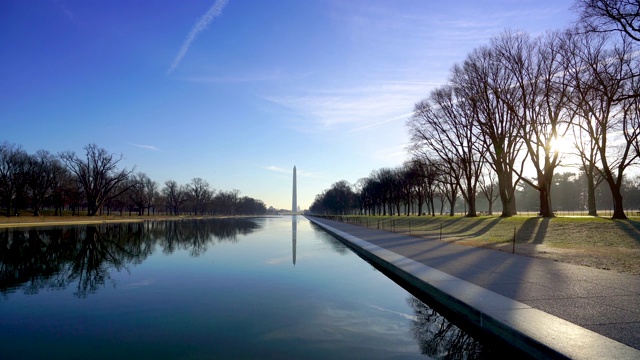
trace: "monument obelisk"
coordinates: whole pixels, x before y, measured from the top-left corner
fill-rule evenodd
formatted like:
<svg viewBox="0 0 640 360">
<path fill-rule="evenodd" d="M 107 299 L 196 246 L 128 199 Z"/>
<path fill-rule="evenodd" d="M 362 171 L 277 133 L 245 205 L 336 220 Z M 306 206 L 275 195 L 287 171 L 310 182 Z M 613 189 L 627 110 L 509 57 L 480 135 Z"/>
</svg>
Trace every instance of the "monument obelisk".
<svg viewBox="0 0 640 360">
<path fill-rule="evenodd" d="M 292 201 L 292 213 L 296 213 L 297 211 L 297 197 L 296 178 L 296 168 L 294 165 L 293 170 L 293 182 Z"/>
</svg>

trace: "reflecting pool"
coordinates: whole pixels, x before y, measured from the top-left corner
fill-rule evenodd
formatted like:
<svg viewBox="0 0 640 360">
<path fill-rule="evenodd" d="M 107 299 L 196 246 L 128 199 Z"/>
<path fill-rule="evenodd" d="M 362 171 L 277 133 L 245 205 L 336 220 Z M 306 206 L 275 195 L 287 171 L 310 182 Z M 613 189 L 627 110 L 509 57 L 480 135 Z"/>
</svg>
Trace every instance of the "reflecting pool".
<svg viewBox="0 0 640 360">
<path fill-rule="evenodd" d="M 354 254 L 340 242 L 302 217 L 270 217 L 266 218 L 166 221 L 91 226 L 0 229 L 0 359 L 158 358 L 219 359 L 238 358 L 429 358 L 483 358 L 496 350 L 482 345 Z"/>
</svg>

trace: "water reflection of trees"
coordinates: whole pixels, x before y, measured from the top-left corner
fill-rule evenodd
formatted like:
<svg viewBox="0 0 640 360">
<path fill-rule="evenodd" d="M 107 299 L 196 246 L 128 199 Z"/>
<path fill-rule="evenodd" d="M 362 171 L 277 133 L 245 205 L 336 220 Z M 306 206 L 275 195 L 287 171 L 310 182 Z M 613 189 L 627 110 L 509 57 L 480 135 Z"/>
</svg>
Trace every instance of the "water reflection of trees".
<svg viewBox="0 0 640 360">
<path fill-rule="evenodd" d="M 412 332 L 420 347 L 422 354 L 435 358 L 442 359 L 486 359 L 502 357 L 504 355 L 508 354 L 511 349 L 499 348 L 497 344 L 484 345 L 487 341 L 480 342 L 472 337 L 470 334 L 462 330 L 452 323 L 447 319 L 415 297 L 411 297 L 407 301 L 410 307 L 414 310 L 415 318 L 412 324 Z"/>
<path fill-rule="evenodd" d="M 0 232 L 0 293 L 5 295 L 19 289 L 29 294 L 34 294 L 44 289 L 54 289 L 65 288 L 74 283 L 78 286 L 75 294 L 79 297 L 84 297 L 109 284 L 116 285 L 110 274 L 114 271 L 128 270 L 128 265 L 141 263 L 159 246 L 164 253 L 172 253 L 177 250 L 187 250 L 194 256 L 202 255 L 213 242 L 238 242 L 238 235 L 247 235 L 261 226 L 251 219 L 217 219 L 215 220 L 153 221 L 141 223 L 109 224 L 90 226 L 57 228 L 9 229 Z"/>
<path fill-rule="evenodd" d="M 156 237 L 160 239 L 159 244 L 163 248 L 163 252 L 169 254 L 177 250 L 190 250 L 193 256 L 198 256 L 206 251 L 208 245 L 213 245 L 216 239 L 218 243 L 223 242 L 237 243 L 239 235 L 246 235 L 261 227 L 258 223 L 250 219 L 234 218 L 229 219 L 207 220 L 160 221 L 152 224 Z"/>
</svg>

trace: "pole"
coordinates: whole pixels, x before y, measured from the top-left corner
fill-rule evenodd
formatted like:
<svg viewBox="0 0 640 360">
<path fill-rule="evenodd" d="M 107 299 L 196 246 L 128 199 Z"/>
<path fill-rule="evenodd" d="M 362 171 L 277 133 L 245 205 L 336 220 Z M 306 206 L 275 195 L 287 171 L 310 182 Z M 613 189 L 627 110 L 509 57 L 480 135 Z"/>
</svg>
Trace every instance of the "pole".
<svg viewBox="0 0 640 360">
<path fill-rule="evenodd" d="M 513 238 L 512 253 L 515 254 L 515 249 L 516 233 L 516 227 L 514 226 Z"/>
</svg>

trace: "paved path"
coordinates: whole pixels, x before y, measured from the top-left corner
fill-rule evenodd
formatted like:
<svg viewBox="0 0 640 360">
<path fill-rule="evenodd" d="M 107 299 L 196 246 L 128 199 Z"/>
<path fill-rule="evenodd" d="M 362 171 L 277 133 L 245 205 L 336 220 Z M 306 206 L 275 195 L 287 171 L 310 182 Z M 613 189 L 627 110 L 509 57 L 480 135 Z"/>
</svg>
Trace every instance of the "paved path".
<svg viewBox="0 0 640 360">
<path fill-rule="evenodd" d="M 449 308 L 461 314 L 477 325 L 499 334 L 537 357 L 560 357 L 592 359 L 640 359 L 640 277 L 553 261 L 431 240 L 317 218 L 308 218 L 348 244 L 362 255 L 408 281 Z"/>
</svg>

